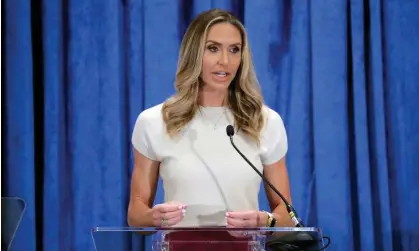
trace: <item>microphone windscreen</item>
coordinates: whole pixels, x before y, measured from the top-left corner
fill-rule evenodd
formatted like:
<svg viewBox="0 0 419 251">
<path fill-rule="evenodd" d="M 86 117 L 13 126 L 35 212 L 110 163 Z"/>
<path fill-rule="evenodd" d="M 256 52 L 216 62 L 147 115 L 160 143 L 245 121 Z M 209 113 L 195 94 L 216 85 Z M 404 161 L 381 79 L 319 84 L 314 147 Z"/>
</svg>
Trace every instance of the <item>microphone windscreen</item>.
<svg viewBox="0 0 419 251">
<path fill-rule="evenodd" d="M 232 125 L 228 125 L 226 128 L 226 132 L 229 137 L 233 136 L 235 132 L 234 131 L 234 127 Z"/>
</svg>

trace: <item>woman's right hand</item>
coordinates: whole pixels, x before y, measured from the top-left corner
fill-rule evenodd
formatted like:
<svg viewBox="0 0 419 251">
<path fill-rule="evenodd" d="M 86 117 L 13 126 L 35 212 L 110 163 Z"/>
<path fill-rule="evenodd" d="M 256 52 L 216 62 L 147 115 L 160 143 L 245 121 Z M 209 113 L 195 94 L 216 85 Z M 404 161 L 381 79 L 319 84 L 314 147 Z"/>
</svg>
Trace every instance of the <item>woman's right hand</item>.
<svg viewBox="0 0 419 251">
<path fill-rule="evenodd" d="M 168 202 L 170 203 L 166 203 L 155 205 L 152 209 L 152 211 L 153 225 L 157 227 L 163 227 L 172 226 L 177 224 L 182 221 L 185 215 L 186 210 L 187 206 L 183 204 L 175 202 Z"/>
</svg>

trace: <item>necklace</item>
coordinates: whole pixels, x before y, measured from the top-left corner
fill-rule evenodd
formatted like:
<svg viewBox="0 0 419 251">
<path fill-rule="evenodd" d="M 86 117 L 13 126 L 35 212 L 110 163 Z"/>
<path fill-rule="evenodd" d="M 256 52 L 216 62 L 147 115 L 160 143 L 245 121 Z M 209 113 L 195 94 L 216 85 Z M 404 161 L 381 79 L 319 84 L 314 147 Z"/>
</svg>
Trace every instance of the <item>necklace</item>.
<svg viewBox="0 0 419 251">
<path fill-rule="evenodd" d="M 219 116 L 215 123 L 215 124 L 209 119 L 208 118 L 202 111 L 200 107 L 199 110 L 199 111 L 202 117 L 206 120 L 212 124 L 213 124 L 213 129 L 216 130 L 217 130 L 217 125 L 221 118 L 224 114 L 225 112 L 225 108 L 223 108 L 223 111 Z"/>
</svg>

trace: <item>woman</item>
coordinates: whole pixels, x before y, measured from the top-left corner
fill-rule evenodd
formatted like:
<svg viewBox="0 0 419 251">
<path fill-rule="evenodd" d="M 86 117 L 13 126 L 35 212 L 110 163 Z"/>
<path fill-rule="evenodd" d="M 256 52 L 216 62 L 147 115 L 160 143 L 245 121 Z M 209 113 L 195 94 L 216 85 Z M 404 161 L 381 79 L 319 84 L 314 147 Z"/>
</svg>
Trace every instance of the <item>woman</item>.
<svg viewBox="0 0 419 251">
<path fill-rule="evenodd" d="M 288 177 L 285 162 L 285 155 L 287 151 L 287 136 L 281 117 L 274 111 L 264 105 L 252 63 L 246 32 L 240 21 L 230 13 L 215 9 L 203 13 L 196 17 L 187 30 L 181 45 L 178 68 L 175 81 L 176 91 L 175 95 L 162 104 L 150 108 L 142 112 L 137 119 L 132 136 L 135 160 L 128 213 L 128 225 L 133 226 L 224 226 L 228 228 L 241 227 L 264 227 L 276 220 L 276 226 L 293 226 L 282 201 L 270 188 L 266 187 L 272 213 L 259 211 L 258 196 L 261 179 L 232 147 L 226 134 L 226 125 L 234 125 L 236 132 L 234 138 L 236 145 L 247 157 L 286 198 L 291 202 Z M 165 196 L 165 203 L 153 206 L 154 198 L 159 174 L 163 181 Z"/>
</svg>

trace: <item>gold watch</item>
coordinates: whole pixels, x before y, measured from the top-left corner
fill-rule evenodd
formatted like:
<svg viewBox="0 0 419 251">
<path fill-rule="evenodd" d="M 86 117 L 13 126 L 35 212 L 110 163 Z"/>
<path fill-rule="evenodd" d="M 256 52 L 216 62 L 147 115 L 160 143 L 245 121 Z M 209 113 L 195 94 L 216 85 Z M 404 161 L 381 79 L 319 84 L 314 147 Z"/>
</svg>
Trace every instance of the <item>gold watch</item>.
<svg viewBox="0 0 419 251">
<path fill-rule="evenodd" d="M 276 223 L 276 219 L 273 215 L 272 213 L 266 212 L 266 213 L 268 216 L 267 227 L 275 227 Z"/>
</svg>

